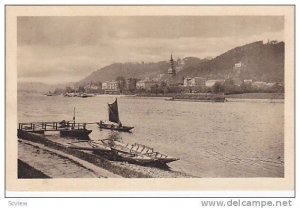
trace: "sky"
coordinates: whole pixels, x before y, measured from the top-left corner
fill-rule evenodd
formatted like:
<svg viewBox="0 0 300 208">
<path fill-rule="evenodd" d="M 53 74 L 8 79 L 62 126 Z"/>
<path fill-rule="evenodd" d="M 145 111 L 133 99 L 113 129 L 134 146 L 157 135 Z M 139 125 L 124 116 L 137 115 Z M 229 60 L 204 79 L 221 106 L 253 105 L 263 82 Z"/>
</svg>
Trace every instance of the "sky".
<svg viewBox="0 0 300 208">
<path fill-rule="evenodd" d="M 92 72 L 112 63 L 121 62 L 144 62 L 169 61 L 171 51 L 174 58 L 195 57 L 201 58 L 217 56 L 235 47 L 261 40 L 265 41 L 272 40 L 284 41 L 284 18 L 280 16 L 104 16 L 82 17 L 53 17 L 18 17 L 17 21 L 18 81 L 25 82 L 40 82 L 48 84 L 59 84 L 81 80 Z"/>
</svg>

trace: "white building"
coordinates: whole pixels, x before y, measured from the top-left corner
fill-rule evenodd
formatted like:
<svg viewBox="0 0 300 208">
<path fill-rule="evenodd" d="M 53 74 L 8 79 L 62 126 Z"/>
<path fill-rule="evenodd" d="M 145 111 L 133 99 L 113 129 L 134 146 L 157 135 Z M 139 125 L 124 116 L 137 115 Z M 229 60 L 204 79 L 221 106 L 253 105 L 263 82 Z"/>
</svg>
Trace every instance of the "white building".
<svg viewBox="0 0 300 208">
<path fill-rule="evenodd" d="M 266 82 L 258 81 L 257 82 L 253 82 L 253 84 L 252 85 L 258 88 L 266 88 L 267 87 L 267 83 Z"/>
<path fill-rule="evenodd" d="M 102 89 L 105 90 L 119 90 L 120 88 L 120 82 L 116 81 L 105 81 L 107 82 L 103 82 L 102 85 Z"/>
<path fill-rule="evenodd" d="M 244 80 L 243 82 L 246 84 L 252 84 L 252 80 Z"/>
<path fill-rule="evenodd" d="M 192 78 L 188 77 L 187 77 L 185 78 L 184 79 L 184 83 L 182 84 L 186 87 L 189 86 L 191 86 L 192 80 L 191 82 Z"/>
<path fill-rule="evenodd" d="M 149 80 L 140 80 L 142 81 L 138 81 L 136 84 L 137 89 L 141 89 L 150 90 L 152 86 L 156 85 L 154 84 L 158 84 L 158 83 L 157 81 Z"/>
<path fill-rule="evenodd" d="M 108 89 L 108 81 L 104 82 L 102 84 L 102 89 L 104 90 Z"/>
<path fill-rule="evenodd" d="M 194 77 L 192 80 L 192 85 L 195 86 L 199 86 L 204 87 L 206 83 L 206 79 L 201 77 Z"/>
<path fill-rule="evenodd" d="M 205 82 L 205 86 L 208 87 L 212 87 L 217 83 L 221 83 L 222 85 L 225 81 L 226 80 L 219 79 L 217 80 L 208 80 Z"/>
</svg>

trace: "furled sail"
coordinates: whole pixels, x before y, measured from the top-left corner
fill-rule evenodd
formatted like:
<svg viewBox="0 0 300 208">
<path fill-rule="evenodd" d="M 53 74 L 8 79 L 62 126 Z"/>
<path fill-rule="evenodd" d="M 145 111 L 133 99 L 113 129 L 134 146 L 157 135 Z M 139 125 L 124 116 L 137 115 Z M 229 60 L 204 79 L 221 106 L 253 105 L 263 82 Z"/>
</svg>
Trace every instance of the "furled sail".
<svg viewBox="0 0 300 208">
<path fill-rule="evenodd" d="M 119 123 L 119 116 L 118 109 L 117 98 L 114 103 L 110 104 L 108 104 L 109 116 L 109 121 L 116 123 Z"/>
</svg>

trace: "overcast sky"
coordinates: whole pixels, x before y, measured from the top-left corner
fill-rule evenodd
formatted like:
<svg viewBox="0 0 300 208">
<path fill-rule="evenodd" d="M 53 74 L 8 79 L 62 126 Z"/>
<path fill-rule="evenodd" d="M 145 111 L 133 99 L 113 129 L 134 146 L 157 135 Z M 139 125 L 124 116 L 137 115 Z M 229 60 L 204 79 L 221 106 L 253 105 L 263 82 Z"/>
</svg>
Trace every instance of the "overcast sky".
<svg viewBox="0 0 300 208">
<path fill-rule="evenodd" d="M 105 66 L 117 62 L 151 62 L 168 60 L 172 51 L 175 58 L 182 58 L 190 56 L 202 58 L 210 56 L 214 57 L 228 50 L 241 45 L 261 40 L 283 40 L 284 30 L 284 18 L 279 16 L 255 16 L 237 16 L 231 17 L 217 16 L 177 16 L 109 17 L 18 17 L 18 81 L 43 82 L 49 84 L 56 84 L 80 80 L 92 72 Z"/>
</svg>

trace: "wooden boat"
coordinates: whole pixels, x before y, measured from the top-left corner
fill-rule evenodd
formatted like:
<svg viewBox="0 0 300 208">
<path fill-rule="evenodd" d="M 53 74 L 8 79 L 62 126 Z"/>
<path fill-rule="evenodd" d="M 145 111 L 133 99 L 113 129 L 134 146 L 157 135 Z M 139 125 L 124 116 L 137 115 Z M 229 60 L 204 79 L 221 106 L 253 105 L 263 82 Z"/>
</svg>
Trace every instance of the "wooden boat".
<svg viewBox="0 0 300 208">
<path fill-rule="evenodd" d="M 72 149 L 76 149 L 83 150 L 92 151 L 98 153 L 108 153 L 112 151 L 110 147 L 106 146 L 91 140 L 87 141 L 85 140 L 81 140 L 76 142 L 68 143 L 69 145 L 68 147 Z M 78 145 L 79 144 L 81 145 Z"/>
<path fill-rule="evenodd" d="M 135 127 L 127 126 L 123 126 L 119 118 L 119 114 L 118 109 L 117 98 L 114 103 L 108 105 L 109 121 L 110 121 L 117 124 L 118 125 L 112 124 L 106 124 L 102 121 L 99 122 L 98 125 L 100 129 L 108 129 L 116 131 L 127 132 L 131 132 L 129 131 Z"/>
<path fill-rule="evenodd" d="M 55 94 L 49 91 L 49 92 L 44 95 L 48 96 L 55 96 Z"/>
<path fill-rule="evenodd" d="M 79 95 L 81 96 L 79 97 L 84 98 L 93 97 L 96 95 L 92 94 L 83 93 Z"/>
<path fill-rule="evenodd" d="M 155 152 L 153 148 L 148 147 L 148 146 L 136 143 L 130 147 L 132 152 L 136 152 L 141 154 L 146 155 L 150 157 L 155 159 L 157 163 L 165 164 L 168 163 L 179 160 L 179 158 L 171 157 L 161 153 L 157 152 Z"/>
<path fill-rule="evenodd" d="M 120 126 L 112 124 L 106 124 L 100 121 L 98 124 L 99 128 L 102 129 L 108 129 L 118 131 L 124 132 L 128 132 L 135 127 L 124 126 Z"/>
<path fill-rule="evenodd" d="M 103 144 L 107 145 L 109 147 L 114 151 L 124 160 L 141 164 L 160 165 L 165 165 L 168 163 L 179 160 L 179 158 L 171 157 L 161 153 L 157 152 L 154 151 L 154 149 L 137 143 L 133 144 L 125 144 L 121 142 L 115 140 L 109 139 L 105 140 L 101 140 Z"/>
<path fill-rule="evenodd" d="M 66 128 L 68 129 L 64 129 L 60 130 L 60 136 L 65 137 L 73 137 L 80 138 L 85 139 L 83 138 L 89 139 L 88 135 L 92 132 L 92 130 L 82 129 L 78 129 Z"/>
<path fill-rule="evenodd" d="M 100 141 L 88 140 L 90 141 L 83 140 L 75 142 L 69 143 L 69 148 L 73 149 L 77 149 L 87 151 L 91 151 L 106 158 L 110 160 L 121 161 L 143 165 L 148 165 L 155 166 L 166 167 L 166 164 L 180 159 L 172 157 L 165 155 L 158 152 L 154 152 L 153 148 L 148 147 L 144 145 L 138 144 L 136 143 L 132 145 L 123 143 L 112 139 L 98 140 Z"/>
<path fill-rule="evenodd" d="M 64 120 L 59 123 L 59 128 L 58 128 L 60 132 L 60 136 L 65 137 L 74 137 L 84 139 L 89 139 L 88 135 L 93 131 L 91 130 L 86 129 L 86 124 L 84 123 L 80 124 L 75 122 L 75 106 L 74 109 L 73 122 L 67 122 Z"/>
</svg>

